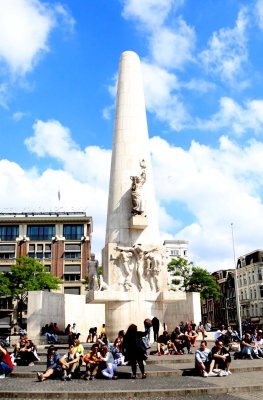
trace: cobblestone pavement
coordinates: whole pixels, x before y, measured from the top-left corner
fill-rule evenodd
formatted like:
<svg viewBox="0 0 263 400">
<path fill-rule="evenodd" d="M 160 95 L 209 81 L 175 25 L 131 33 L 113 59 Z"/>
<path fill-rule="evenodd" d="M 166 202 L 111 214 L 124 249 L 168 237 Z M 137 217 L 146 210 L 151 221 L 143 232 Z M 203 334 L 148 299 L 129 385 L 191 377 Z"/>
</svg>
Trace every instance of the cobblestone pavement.
<svg viewBox="0 0 263 400">
<path fill-rule="evenodd" d="M 36 378 L 36 371 L 44 371 L 45 365 L 35 365 L 31 367 L 17 367 L 15 372 L 32 373 L 32 377 L 10 377 L 0 380 L 0 400 L 6 400 L 15 397 L 20 400 L 39 399 L 47 399 L 52 393 L 56 398 L 82 400 L 86 398 L 95 399 L 128 400 L 146 398 L 161 400 L 204 400 L 263 400 L 263 383 L 262 378 L 263 360 L 239 360 L 233 361 L 232 367 L 233 375 L 225 377 L 214 377 L 205 379 L 199 376 L 194 376 L 187 368 L 192 368 L 194 356 L 185 358 L 185 363 L 176 363 L 177 357 L 167 357 L 167 364 L 158 362 L 159 357 L 153 356 L 150 360 L 157 360 L 158 364 L 148 364 L 146 368 L 149 374 L 147 379 L 142 380 L 139 373 L 136 381 L 128 378 L 111 381 L 100 379 L 90 382 L 82 380 L 74 380 L 70 382 L 63 382 L 59 380 L 50 380 L 40 383 Z M 121 367 L 122 372 L 130 372 L 130 367 Z M 149 373 L 158 373 L 159 370 L 162 376 L 154 376 Z M 165 371 L 169 372 L 170 376 L 164 375 Z M 233 388 L 237 391 L 233 393 Z"/>
<path fill-rule="evenodd" d="M 187 398 L 184 394 L 184 396 L 164 397 L 152 397 L 149 399 L 154 400 L 208 400 L 262 400 L 263 398 L 263 391 L 259 391 L 261 392 L 251 393 L 247 393 L 235 395 L 226 394 L 218 395 L 203 395 L 191 396 L 187 395 Z M 111 400 L 134 400 L 134 397 L 128 396 L 126 397 L 111 397 Z M 1 397 L 1 400 L 10 400 L 10 397 Z M 28 400 L 28 398 L 26 397 L 19 397 L 19 400 Z M 84 399 L 79 399 L 76 397 L 74 397 L 74 400 L 82 400 Z"/>
</svg>

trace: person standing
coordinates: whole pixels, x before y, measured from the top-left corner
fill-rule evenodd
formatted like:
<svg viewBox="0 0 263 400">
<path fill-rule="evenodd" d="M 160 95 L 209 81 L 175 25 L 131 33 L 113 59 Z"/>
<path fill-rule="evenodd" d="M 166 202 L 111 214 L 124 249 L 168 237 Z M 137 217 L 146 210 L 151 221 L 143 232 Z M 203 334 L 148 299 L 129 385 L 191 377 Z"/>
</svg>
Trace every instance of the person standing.
<svg viewBox="0 0 263 400">
<path fill-rule="evenodd" d="M 158 318 L 156 317 L 155 316 L 152 320 L 152 324 L 154 337 L 154 342 L 157 342 L 159 335 L 159 331 L 160 323 Z"/>
<path fill-rule="evenodd" d="M 147 317 L 144 321 L 144 326 L 146 334 L 145 339 L 147 349 L 148 348 L 150 348 L 150 333 L 152 325 L 152 321 L 148 318 Z"/>
<path fill-rule="evenodd" d="M 129 361 L 132 369 L 132 374 L 131 378 L 136 380 L 137 365 L 138 364 L 142 375 L 142 379 L 145 379 L 146 377 L 144 365 L 144 361 L 146 358 L 146 347 L 143 348 L 143 343 L 142 338 L 146 336 L 146 332 L 138 331 L 136 324 L 131 324 L 128 328 L 124 336 L 123 341 L 123 350 L 125 357 L 125 361 Z"/>
</svg>

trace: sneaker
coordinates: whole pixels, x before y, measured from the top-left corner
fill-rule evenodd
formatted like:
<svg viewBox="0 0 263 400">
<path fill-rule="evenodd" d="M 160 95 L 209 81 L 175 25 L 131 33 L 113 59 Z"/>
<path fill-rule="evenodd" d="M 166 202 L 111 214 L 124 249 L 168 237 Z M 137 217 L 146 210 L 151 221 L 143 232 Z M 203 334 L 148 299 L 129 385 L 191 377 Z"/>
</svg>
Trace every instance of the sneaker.
<svg viewBox="0 0 263 400">
<path fill-rule="evenodd" d="M 90 375 L 89 380 L 92 381 L 94 380 L 94 375 Z"/>
<path fill-rule="evenodd" d="M 208 374 L 208 378 L 209 377 L 217 376 L 217 374 L 213 372 L 209 372 Z"/>
<path fill-rule="evenodd" d="M 136 379 L 136 375 L 131 375 L 131 379 Z"/>
<path fill-rule="evenodd" d="M 146 379 L 146 374 L 144 374 L 146 373 L 142 374 L 142 379 Z"/>
<path fill-rule="evenodd" d="M 157 355 L 160 356 L 163 354 L 160 352 L 158 352 Z"/>
<path fill-rule="evenodd" d="M 193 352 L 192 351 L 188 351 L 188 354 L 193 354 Z"/>
<path fill-rule="evenodd" d="M 257 359 L 260 359 L 259 355 L 257 355 L 253 356 Z"/>
<path fill-rule="evenodd" d="M 249 357 L 250 360 L 253 360 L 253 358 L 251 354 Z"/>
<path fill-rule="evenodd" d="M 66 378 L 67 381 L 71 381 L 72 379 L 72 377 L 70 373 Z"/>
<path fill-rule="evenodd" d="M 43 381 L 43 373 L 39 373 L 38 371 L 37 376 L 37 377 L 39 381 Z"/>
<path fill-rule="evenodd" d="M 232 372 L 229 370 L 225 371 L 229 374 L 227 375 L 232 375 Z"/>
<path fill-rule="evenodd" d="M 117 380 L 118 378 L 117 374 L 116 376 L 115 374 L 112 378 L 113 380 Z"/>
<path fill-rule="evenodd" d="M 171 352 L 167 351 L 163 354 L 168 355 L 170 356 L 170 353 Z"/>
<path fill-rule="evenodd" d="M 207 372 L 203 370 L 201 373 L 203 377 L 207 378 L 208 377 L 208 373 Z"/>
<path fill-rule="evenodd" d="M 221 370 L 218 374 L 219 377 L 227 376 L 226 375 L 225 371 L 223 371 Z"/>
<path fill-rule="evenodd" d="M 1 374 L 0 377 L 0 379 L 4 379 L 5 378 L 5 374 Z"/>
<path fill-rule="evenodd" d="M 34 366 L 34 362 L 31 362 L 27 365 L 30 366 Z"/>
</svg>

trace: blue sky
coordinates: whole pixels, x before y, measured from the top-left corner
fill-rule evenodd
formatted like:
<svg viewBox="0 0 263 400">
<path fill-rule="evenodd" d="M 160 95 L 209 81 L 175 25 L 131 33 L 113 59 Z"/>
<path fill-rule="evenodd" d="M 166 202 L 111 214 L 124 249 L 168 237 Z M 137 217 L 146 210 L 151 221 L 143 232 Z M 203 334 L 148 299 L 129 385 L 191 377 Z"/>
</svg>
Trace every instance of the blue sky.
<svg viewBox="0 0 263 400">
<path fill-rule="evenodd" d="M 262 246 L 263 192 L 263 95 L 263 0 L 240 1 L 236 0 L 101 0 L 91 1 L 75 0 L 53 1 L 27 0 L 1 0 L 0 5 L 0 181 L 1 188 L 0 211 L 47 210 L 61 209 L 86 211 L 94 220 L 93 248 L 98 258 L 104 243 L 111 148 L 113 129 L 116 80 L 120 55 L 125 50 L 135 50 L 141 59 L 151 148 L 159 213 L 161 239 L 178 239 L 189 240 L 189 258 L 210 271 L 233 266 L 231 226 L 233 222 L 237 257 Z M 57 198 L 58 189 L 61 193 L 60 205 Z"/>
</svg>

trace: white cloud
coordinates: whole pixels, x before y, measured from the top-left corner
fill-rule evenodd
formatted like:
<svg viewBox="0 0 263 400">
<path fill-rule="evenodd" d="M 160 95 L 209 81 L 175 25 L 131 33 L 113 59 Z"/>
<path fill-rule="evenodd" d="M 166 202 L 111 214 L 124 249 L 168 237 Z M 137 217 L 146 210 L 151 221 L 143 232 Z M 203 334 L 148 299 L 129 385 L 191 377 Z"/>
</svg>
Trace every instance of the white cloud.
<svg viewBox="0 0 263 400">
<path fill-rule="evenodd" d="M 182 0 L 123 0 L 123 16 L 127 19 L 133 19 L 138 21 L 151 30 L 163 24 L 168 15 L 172 9 L 175 9 L 185 2 Z"/>
<path fill-rule="evenodd" d="M 101 149 L 96 146 L 87 147 L 83 150 L 73 141 L 70 130 L 62 125 L 59 121 L 50 120 L 46 122 L 39 120 L 33 125 L 34 135 L 26 139 L 25 143 L 29 150 L 41 157 L 50 157 L 55 159 L 60 162 L 67 173 L 69 173 L 77 179 L 81 181 L 90 183 L 103 188 L 109 179 L 110 161 L 111 151 Z"/>
<path fill-rule="evenodd" d="M 263 29 L 263 0 L 257 0 L 255 6 L 256 15 L 260 29 Z"/>
<path fill-rule="evenodd" d="M 150 140 L 153 163 L 157 196 L 163 208 L 168 200 L 176 209 L 177 204 L 183 204 L 191 217 L 192 221 L 172 234 L 175 239 L 189 240 L 190 258 L 211 270 L 227 266 L 231 268 L 233 266 L 231 233 L 230 224 L 234 222 L 236 233 L 236 246 L 237 256 L 261 247 L 261 224 L 263 216 L 263 205 L 261 199 L 263 191 L 263 163 L 262 156 L 263 146 L 261 142 L 253 141 L 242 147 L 232 142 L 226 137 L 221 138 L 219 147 L 215 149 L 193 142 L 188 150 L 171 146 L 164 140 L 156 137 Z M 161 231 L 165 231 L 166 215 L 160 225 Z M 168 227 L 166 236 L 170 237 L 172 231 Z"/>
<path fill-rule="evenodd" d="M 192 52 L 195 46 L 195 32 L 193 28 L 188 25 L 181 16 L 175 17 L 177 10 L 185 1 L 180 0 L 124 0 L 123 16 L 127 19 L 134 20 L 139 23 L 140 30 L 143 32 L 149 43 L 149 59 L 152 59 L 155 64 L 168 69 L 182 68 L 186 62 L 193 61 Z M 172 22 L 171 24 L 168 17 L 172 17 Z"/>
<path fill-rule="evenodd" d="M 175 91 L 179 89 L 180 85 L 175 75 L 170 73 L 166 70 L 154 65 L 146 63 L 142 64 L 145 95 L 147 109 L 151 112 L 155 113 L 158 119 L 166 122 L 175 130 L 181 130 L 186 123 L 189 123 L 190 118 L 183 103 L 181 101 Z"/>
<path fill-rule="evenodd" d="M 14 112 L 12 116 L 12 119 L 16 122 L 20 121 L 22 119 L 26 116 L 26 113 L 19 111 L 15 112 Z"/>
<path fill-rule="evenodd" d="M 62 17 L 64 23 L 72 28 L 73 20 L 63 6 L 58 4 L 54 6 L 49 3 L 44 3 L 37 0 L 10 0 L 1 2 L 0 15 L 0 59 L 7 67 L 13 76 L 22 76 L 31 71 L 41 56 L 45 53 L 49 51 L 48 39 L 51 31 L 56 25 L 58 19 Z"/>
<path fill-rule="evenodd" d="M 227 81 L 228 84 L 237 85 L 241 88 L 247 85 L 247 82 L 241 82 L 238 78 L 242 76 L 244 65 L 248 62 L 247 39 L 247 29 L 249 21 L 247 8 L 244 8 L 239 12 L 235 27 L 233 29 L 227 28 L 221 28 L 218 32 L 214 32 L 208 44 L 208 49 L 203 51 L 200 55 L 200 59 L 206 69 L 211 73 L 219 76 L 222 81 Z"/>
<path fill-rule="evenodd" d="M 173 27 L 169 28 L 164 26 L 159 29 L 154 28 L 150 41 L 150 51 L 154 61 L 156 64 L 169 69 L 180 68 L 187 62 L 193 61 L 192 53 L 195 47 L 195 33 L 193 28 L 189 27 L 183 19 L 179 17 Z"/>
<path fill-rule="evenodd" d="M 104 246 L 104 242 L 106 222 L 107 202 L 111 151 L 94 146 L 87 147 L 83 150 L 72 140 L 70 131 L 57 121 L 38 121 L 33 125 L 34 134 L 25 141 L 28 149 L 41 157 L 53 158 L 61 164 L 61 170 L 47 169 L 41 173 L 35 168 L 24 170 L 17 164 L 6 160 L 0 160 L 0 183 L 2 194 L 0 201 L 0 208 L 4 211 L 8 208 L 17 211 L 33 210 L 40 211 L 46 211 L 59 209 L 67 211 L 86 211 L 88 215 L 92 216 L 94 225 L 94 236 L 93 249 L 99 259 L 101 250 Z M 58 190 L 60 190 L 61 196 L 60 204 L 58 204 Z"/>
<path fill-rule="evenodd" d="M 220 108 L 218 112 L 212 116 L 209 120 L 205 121 L 197 120 L 196 126 L 198 129 L 215 131 L 223 128 L 227 128 L 228 132 L 239 136 L 246 133 L 247 131 L 251 131 L 256 134 L 262 133 L 263 129 L 263 100 L 248 100 L 242 105 L 239 104 L 232 99 L 228 97 L 224 97 L 220 99 Z"/>
<path fill-rule="evenodd" d="M 2 212 L 6 212 L 45 211 L 45 212 L 58 210 L 63 211 L 86 211 L 88 215 L 93 218 L 94 232 L 93 250 L 99 259 L 101 250 L 104 246 L 104 236 L 106 221 L 107 195 L 107 187 L 94 186 L 88 182 L 81 182 L 65 171 L 47 169 L 41 175 L 34 169 L 28 171 L 24 170 L 16 163 L 5 160 L 0 160 L 0 182 L 2 193 L 0 201 L 0 205 Z M 61 196 L 61 200 L 59 205 L 57 194 L 60 188 Z"/>
<path fill-rule="evenodd" d="M 1 85 L 0 83 L 0 106 L 6 109 L 8 109 L 7 100 L 7 92 L 8 90 L 7 85 L 6 83 L 2 83 Z"/>
</svg>

